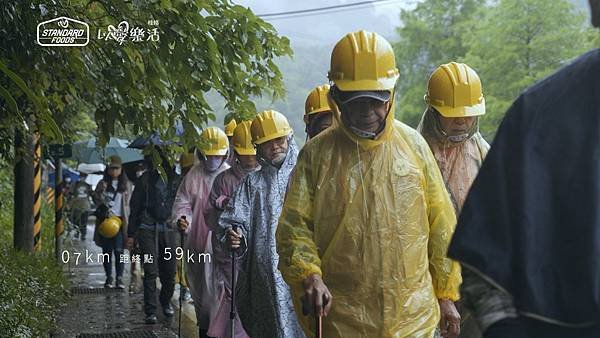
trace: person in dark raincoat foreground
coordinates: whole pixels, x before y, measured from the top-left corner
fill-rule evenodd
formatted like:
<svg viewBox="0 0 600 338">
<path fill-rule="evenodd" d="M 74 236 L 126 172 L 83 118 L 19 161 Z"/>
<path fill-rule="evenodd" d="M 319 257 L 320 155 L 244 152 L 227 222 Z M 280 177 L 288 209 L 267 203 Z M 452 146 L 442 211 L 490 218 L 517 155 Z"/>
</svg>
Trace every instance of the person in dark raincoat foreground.
<svg viewBox="0 0 600 338">
<path fill-rule="evenodd" d="M 445 256 L 456 221 L 454 211 L 435 160 L 426 142 L 418 132 L 394 119 L 394 88 L 399 75 L 391 45 L 380 35 L 364 31 L 347 34 L 336 45 L 332 53 L 329 77 L 333 84 L 329 93 L 329 101 L 336 123 L 308 142 L 302 150 L 283 209 L 277 233 L 277 248 L 281 258 L 279 267 L 292 289 L 297 308 L 304 312 L 323 315 L 323 336 L 330 338 L 339 337 L 432 337 L 441 318 L 442 334 L 446 337 L 456 337 L 459 332 L 460 318 L 453 302 L 459 298 L 460 266 Z M 306 333 L 314 330 L 302 316 L 302 323 Z"/>
<path fill-rule="evenodd" d="M 298 322 L 291 297 L 289 286 L 285 282 L 278 268 L 279 257 L 276 251 L 275 234 L 287 187 L 289 177 L 296 163 L 298 150 L 293 138 L 292 130 L 285 116 L 275 111 L 270 110 L 259 113 L 252 123 L 251 128 L 253 142 L 257 147 L 257 155 L 262 169 L 247 175 L 222 213 L 219 220 L 220 238 L 222 243 L 226 237 L 230 248 L 235 249 L 240 248 L 240 271 L 236 296 L 238 313 L 244 328 L 250 337 L 263 338 L 304 338 L 304 334 Z M 234 225 L 239 226 L 238 230 L 241 236 L 231 230 Z"/>
<path fill-rule="evenodd" d="M 464 205 L 448 255 L 462 263 L 464 280 L 461 294 L 484 331 L 484 337 L 600 337 L 600 49 L 586 53 L 554 74 L 523 92 L 507 112 L 485 161 Z M 591 0 L 593 25 L 600 26 L 600 0 Z"/>
</svg>

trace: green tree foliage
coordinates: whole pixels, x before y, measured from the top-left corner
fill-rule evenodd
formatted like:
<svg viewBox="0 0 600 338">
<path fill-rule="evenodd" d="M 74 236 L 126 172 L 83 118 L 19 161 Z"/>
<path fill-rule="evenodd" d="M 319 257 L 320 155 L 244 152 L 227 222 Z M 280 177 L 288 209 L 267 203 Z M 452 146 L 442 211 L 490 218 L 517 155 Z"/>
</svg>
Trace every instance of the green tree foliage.
<svg viewBox="0 0 600 338">
<path fill-rule="evenodd" d="M 181 120 L 185 129 L 183 140 L 187 146 L 198 140 L 198 129 L 215 116 L 204 98 L 205 93 L 214 88 L 225 100 L 227 109 L 234 113 L 253 110 L 252 96 L 260 96 L 266 93 L 276 98 L 284 94 L 280 71 L 272 60 L 277 57 L 291 54 L 288 39 L 279 36 L 272 26 L 254 15 L 250 10 L 225 0 L 205 1 L 196 0 L 128 1 L 106 0 L 8 1 L 0 3 L 0 31 L 5 42 L 0 48 L 0 61 L 22 78 L 24 83 L 40 102 L 40 107 L 34 106 L 16 85 L 0 75 L 0 83 L 13 98 L 21 116 L 12 114 L 3 103 L 0 107 L 2 136 L 11 136 L 7 129 L 20 125 L 29 116 L 39 120 L 47 110 L 61 128 L 57 130 L 45 129 L 46 123 L 41 123 L 43 136 L 50 140 L 57 140 L 64 134 L 69 141 L 77 130 L 68 130 L 68 120 L 76 118 L 69 109 L 77 109 L 77 114 L 86 113 L 93 114 L 101 140 L 105 141 L 115 130 L 116 125 L 127 126 L 136 134 L 148 134 L 157 129 L 166 140 L 175 138 L 175 120 Z M 38 23 L 64 15 L 90 24 L 90 44 L 85 47 L 40 47 L 33 38 Z M 106 41 L 96 37 L 97 31 L 127 20 L 130 27 L 147 27 L 148 20 L 159 20 L 160 40 L 138 43 Z M 0 148 L 0 157 L 9 155 L 5 148 Z"/>
<path fill-rule="evenodd" d="M 475 69 L 482 79 L 488 114 L 481 120 L 481 129 L 484 134 L 491 138 L 509 106 L 523 90 L 552 73 L 576 57 L 592 47 L 591 43 L 593 31 L 584 14 L 578 11 L 570 1 L 558 0 L 550 2 L 541 0 L 502 0 L 493 6 L 482 11 L 479 19 L 469 24 L 467 29 L 471 34 L 466 35 L 464 40 L 469 52 L 464 60 Z"/>
<path fill-rule="evenodd" d="M 403 11 L 401 15 L 404 25 L 398 29 L 399 41 L 394 45 L 401 74 L 398 88 L 400 99 L 397 113 L 400 118 L 415 127 L 425 107 L 423 100 L 429 75 L 438 65 L 452 61 L 465 62 L 476 70 L 482 80 L 487 112 L 481 120 L 481 129 L 485 137 L 490 140 L 510 104 L 521 91 L 559 68 L 594 45 L 593 39 L 597 39 L 597 32 L 593 32 L 584 15 L 567 0 L 546 1 L 542 0 L 509 0 L 487 1 L 463 0 L 444 1 L 440 0 L 425 0 L 410 11 Z"/>
</svg>

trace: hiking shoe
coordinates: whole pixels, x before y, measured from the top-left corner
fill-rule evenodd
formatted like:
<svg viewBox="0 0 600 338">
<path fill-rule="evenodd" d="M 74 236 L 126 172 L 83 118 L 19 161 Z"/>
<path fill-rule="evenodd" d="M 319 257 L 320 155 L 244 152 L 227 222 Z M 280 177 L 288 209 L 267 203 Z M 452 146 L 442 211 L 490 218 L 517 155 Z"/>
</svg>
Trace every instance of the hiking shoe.
<svg viewBox="0 0 600 338">
<path fill-rule="evenodd" d="M 147 324 L 156 324 L 158 320 L 156 315 L 154 314 L 148 314 L 150 315 L 146 315 L 145 322 Z"/>
<path fill-rule="evenodd" d="M 192 298 L 190 292 L 188 288 L 183 288 L 182 291 L 182 295 L 181 300 L 185 302 L 189 302 Z"/>
<path fill-rule="evenodd" d="M 116 288 L 119 289 L 125 289 L 125 286 L 122 280 L 122 278 L 117 278 L 116 281 Z"/>
<path fill-rule="evenodd" d="M 168 305 L 163 306 L 163 314 L 168 317 L 173 316 L 174 314 L 174 310 L 171 304 L 166 304 Z"/>
<path fill-rule="evenodd" d="M 113 278 L 111 277 L 107 277 L 106 281 L 104 285 L 104 288 L 113 288 Z"/>
</svg>

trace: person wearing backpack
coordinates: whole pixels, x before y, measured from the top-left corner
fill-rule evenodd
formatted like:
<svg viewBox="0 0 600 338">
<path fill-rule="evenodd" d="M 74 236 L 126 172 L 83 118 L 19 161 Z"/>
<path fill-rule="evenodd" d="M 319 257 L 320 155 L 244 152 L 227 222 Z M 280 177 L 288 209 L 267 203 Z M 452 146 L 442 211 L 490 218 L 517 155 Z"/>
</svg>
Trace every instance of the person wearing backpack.
<svg viewBox="0 0 600 338">
<path fill-rule="evenodd" d="M 166 180 L 160 174 L 159 169 L 154 167 L 151 156 L 146 157 L 145 161 L 148 169 L 139 179 L 135 187 L 131 200 L 131 209 L 128 232 L 128 247 L 132 247 L 136 241 L 141 251 L 144 274 L 143 282 L 145 322 L 149 324 L 157 323 L 156 284 L 156 278 L 160 278 L 161 286 L 159 299 L 164 315 L 170 317 L 175 314 L 170 300 L 174 292 L 176 268 L 175 252 L 176 242 L 176 232 L 168 226 L 171 209 L 177 188 L 179 184 L 179 177 L 161 152 L 162 167 L 166 173 Z"/>
</svg>

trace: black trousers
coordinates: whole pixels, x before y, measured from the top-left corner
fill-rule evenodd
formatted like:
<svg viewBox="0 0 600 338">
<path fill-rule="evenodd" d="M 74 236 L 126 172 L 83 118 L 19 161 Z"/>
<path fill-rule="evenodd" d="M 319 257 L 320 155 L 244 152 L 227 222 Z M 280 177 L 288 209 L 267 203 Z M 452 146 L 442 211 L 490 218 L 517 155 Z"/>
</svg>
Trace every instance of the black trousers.
<svg viewBox="0 0 600 338">
<path fill-rule="evenodd" d="M 156 314 L 157 307 L 156 298 L 156 278 L 160 278 L 161 286 L 159 301 L 163 307 L 169 304 L 170 300 L 174 293 L 176 266 L 175 252 L 176 244 L 175 240 L 176 232 L 172 231 L 162 232 L 157 232 L 153 230 L 140 229 L 137 235 L 137 239 L 140 249 L 142 255 L 141 260 L 143 264 L 144 274 L 143 287 L 144 285 L 144 310 L 147 315 L 152 314 Z M 145 255 L 151 255 L 152 263 L 145 259 Z M 165 249 L 172 255 L 165 254 Z"/>
<path fill-rule="evenodd" d="M 520 317 L 516 318 L 511 318 L 502 320 L 491 325 L 484 333 L 483 338 L 544 338 L 548 337 L 555 338 L 585 338 L 600 337 L 600 325 L 584 328 L 571 328 L 550 324 L 525 317 Z"/>
</svg>

